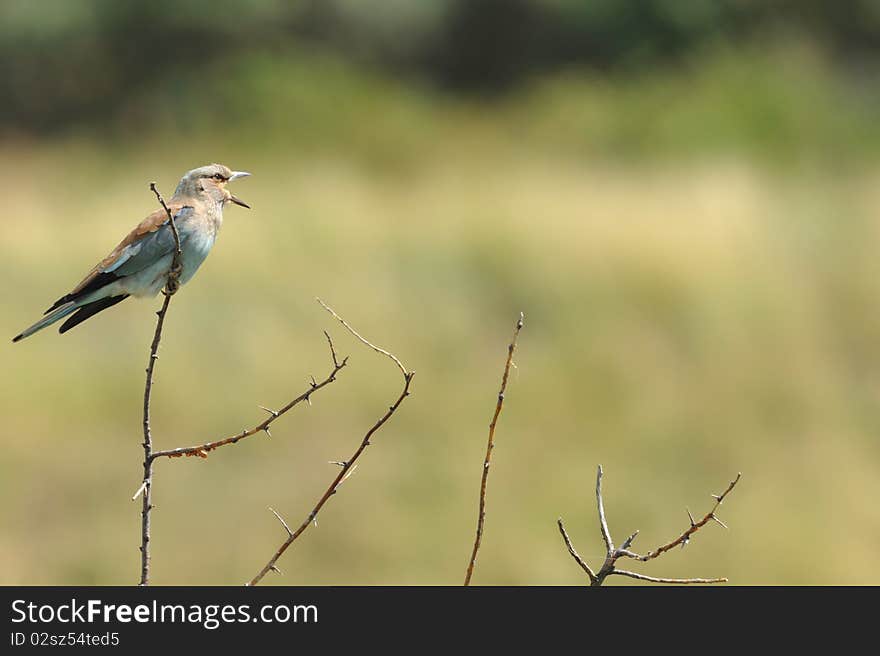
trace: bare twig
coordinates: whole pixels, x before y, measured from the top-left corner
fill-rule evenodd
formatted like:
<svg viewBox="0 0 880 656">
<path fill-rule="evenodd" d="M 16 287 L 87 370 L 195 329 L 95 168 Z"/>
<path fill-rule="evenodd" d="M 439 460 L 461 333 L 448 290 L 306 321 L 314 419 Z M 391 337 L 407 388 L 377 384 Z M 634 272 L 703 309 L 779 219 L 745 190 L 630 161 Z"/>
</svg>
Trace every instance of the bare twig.
<svg viewBox="0 0 880 656">
<path fill-rule="evenodd" d="M 680 579 L 670 578 L 663 578 L 653 577 L 625 570 L 616 569 L 609 574 L 624 576 L 631 578 L 655 583 L 678 584 L 682 585 L 687 584 L 705 584 L 724 583 L 728 582 L 728 578 L 713 578 L 709 579 L 697 578 Z"/>
<path fill-rule="evenodd" d="M 508 353 L 503 373 L 500 391 L 498 395 L 494 413 L 489 428 L 487 448 L 482 469 L 478 518 L 474 543 L 463 586 L 469 586 L 482 539 L 485 517 L 487 483 L 494 443 L 495 428 L 502 409 L 510 370 L 512 363 L 518 337 L 523 326 L 524 316 L 521 312 L 516 324 L 512 339 L 508 347 Z"/>
<path fill-rule="evenodd" d="M 167 279 L 166 286 L 166 295 L 172 295 L 179 289 L 178 279 L 182 269 L 181 255 L 182 255 L 180 235 L 172 212 L 158 190 L 155 182 L 150 182 L 150 188 L 168 217 L 169 223 L 172 233 L 175 245 L 175 249 Z"/>
<path fill-rule="evenodd" d="M 356 331 L 340 316 L 320 298 L 316 297 L 316 301 L 345 327 L 353 336 L 373 350 L 391 359 L 397 366 L 405 377 L 410 373 L 396 356 L 390 352 L 373 344 L 363 337 Z"/>
<path fill-rule="evenodd" d="M 603 473 L 602 465 L 599 465 L 597 470 L 596 487 L 596 493 L 601 533 L 606 546 L 606 551 L 611 554 L 614 550 L 614 546 L 607 523 L 604 507 L 601 484 Z"/>
<path fill-rule="evenodd" d="M 677 579 L 653 577 L 634 572 L 617 569 L 616 564 L 620 558 L 630 558 L 635 560 L 646 561 L 657 557 L 678 545 L 685 545 L 692 535 L 708 522 L 713 520 L 727 528 L 715 515 L 716 510 L 741 478 L 741 473 L 731 482 L 726 490 L 720 495 L 712 495 L 716 502 L 711 511 L 699 521 L 695 521 L 689 510 L 690 527 L 674 540 L 643 556 L 628 550 L 638 534 L 637 530 L 627 538 L 619 548 L 615 548 L 606 522 L 601 481 L 604 472 L 600 464 L 597 470 L 596 493 L 601 532 L 606 546 L 605 560 L 599 571 L 594 573 L 578 554 L 562 524 L 562 519 L 558 520 L 558 525 L 566 546 L 572 557 L 587 574 L 592 587 L 600 587 L 608 576 L 617 575 L 657 583 L 680 584 L 707 584 L 728 582 L 726 578 L 717 578 L 707 579 L 699 578 Z"/>
<path fill-rule="evenodd" d="M 181 243 L 174 217 L 158 190 L 155 182 L 150 182 L 150 188 L 167 215 L 174 239 L 175 247 L 164 293 L 165 295 L 161 309 L 157 313 L 157 323 L 150 349 L 150 356 L 147 367 L 143 409 L 143 432 L 144 440 L 142 444 L 144 452 L 142 494 L 141 568 L 140 585 L 145 586 L 149 584 L 150 564 L 150 532 L 152 465 L 153 459 L 150 411 L 153 374 L 166 314 L 172 297 L 179 287 L 178 280 L 181 269 Z"/>
<path fill-rule="evenodd" d="M 573 545 L 564 527 L 562 518 L 558 518 L 557 522 L 559 530 L 563 538 L 569 552 L 573 558 L 589 577 L 591 583 L 596 580 L 596 575 L 585 561 L 579 555 Z"/>
<path fill-rule="evenodd" d="M 372 436 L 391 418 L 410 393 L 410 388 L 415 372 L 407 370 L 398 358 L 391 353 L 374 345 L 359 334 L 333 310 L 318 298 L 319 303 L 341 323 L 355 337 L 370 348 L 385 355 L 393 361 L 402 372 L 404 381 L 402 390 L 396 400 L 366 433 L 361 442 L 351 457 L 343 461 L 335 461 L 331 463 L 339 466 L 338 473 L 299 526 L 293 532 L 282 519 L 275 513 L 289 534 L 259 573 L 247 585 L 252 586 L 258 584 L 269 571 L 279 572 L 276 563 L 293 542 L 313 523 L 317 524 L 317 516 L 329 499 L 336 494 L 341 483 L 347 479 L 357 466 L 356 462 L 370 444 Z"/>
<path fill-rule="evenodd" d="M 333 365 L 331 370 L 322 382 L 310 382 L 308 389 L 277 411 L 258 406 L 269 414 L 266 419 L 252 427 L 229 437 L 195 446 L 183 447 L 154 452 L 151 456 L 153 460 L 163 457 L 175 458 L 183 456 L 206 458 L 209 452 L 226 445 L 235 444 L 244 439 L 262 432 L 270 435 L 269 428 L 272 423 L 302 402 L 309 402 L 313 394 L 336 380 L 336 376 L 348 363 L 348 357 L 339 362 L 331 339 L 325 332 L 330 348 Z"/>
<path fill-rule="evenodd" d="M 692 535 L 710 521 L 715 521 L 725 528 L 728 527 L 716 517 L 715 513 L 725 498 L 733 489 L 739 481 L 742 473 L 738 473 L 735 479 L 731 481 L 726 490 L 719 495 L 711 495 L 716 500 L 713 507 L 700 521 L 695 521 L 689 510 L 688 511 L 690 522 L 690 526 L 680 535 L 676 539 L 653 550 L 642 556 L 635 555 L 629 556 L 642 561 L 647 561 L 655 558 L 672 549 L 680 544 L 684 545 L 689 541 Z"/>
</svg>

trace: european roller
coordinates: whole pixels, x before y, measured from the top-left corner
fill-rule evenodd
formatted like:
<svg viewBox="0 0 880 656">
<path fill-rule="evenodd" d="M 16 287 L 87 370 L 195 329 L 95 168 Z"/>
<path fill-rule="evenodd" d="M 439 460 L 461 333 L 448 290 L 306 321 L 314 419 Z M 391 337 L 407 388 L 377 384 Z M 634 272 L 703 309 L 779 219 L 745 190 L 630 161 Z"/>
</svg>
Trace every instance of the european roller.
<svg viewBox="0 0 880 656">
<path fill-rule="evenodd" d="M 102 260 L 88 274 L 72 291 L 58 299 L 45 313 L 43 318 L 12 339 L 17 342 L 66 317 L 58 331 L 62 334 L 98 313 L 130 297 L 154 297 L 166 284 L 175 248 L 174 237 L 165 209 L 158 209 L 143 220 Z M 222 223 L 224 206 L 230 202 L 249 209 L 247 204 L 227 190 L 227 182 L 251 175 L 246 172 L 234 171 L 218 163 L 190 170 L 184 175 L 167 204 L 173 215 L 181 243 L 181 270 L 178 281 L 181 286 L 190 280 L 208 255 L 215 242 Z"/>
</svg>

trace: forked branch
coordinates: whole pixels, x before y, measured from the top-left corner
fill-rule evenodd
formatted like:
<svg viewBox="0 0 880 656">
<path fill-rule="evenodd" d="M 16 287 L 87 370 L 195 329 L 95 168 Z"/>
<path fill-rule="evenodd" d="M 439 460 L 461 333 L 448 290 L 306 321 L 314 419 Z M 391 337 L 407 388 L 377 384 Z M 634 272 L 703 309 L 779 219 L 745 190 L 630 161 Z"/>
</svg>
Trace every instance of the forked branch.
<svg viewBox="0 0 880 656">
<path fill-rule="evenodd" d="M 590 586 L 600 587 L 608 576 L 615 575 L 656 583 L 679 584 L 710 584 L 727 582 L 728 578 L 692 578 L 680 579 L 652 577 L 639 573 L 619 569 L 615 566 L 620 558 L 628 558 L 640 561 L 653 560 L 678 545 L 685 546 L 696 532 L 710 521 L 714 521 L 723 527 L 728 528 L 716 515 L 717 509 L 742 477 L 740 472 L 721 495 L 712 495 L 715 500 L 713 508 L 697 522 L 687 509 L 690 526 L 675 539 L 642 556 L 629 549 L 639 531 L 634 532 L 616 549 L 606 522 L 602 489 L 603 470 L 600 464 L 597 471 L 596 494 L 601 533 L 606 546 L 605 560 L 598 572 L 594 572 L 579 555 L 566 531 L 561 517 L 557 521 L 558 529 L 571 556 L 586 573 L 590 581 Z"/>
<path fill-rule="evenodd" d="M 150 187 L 167 216 L 174 240 L 175 246 L 165 288 L 162 307 L 157 313 L 157 322 L 150 350 L 150 356 L 147 367 L 143 409 L 143 447 L 144 453 L 142 482 L 132 498 L 133 502 L 142 495 L 141 550 L 141 570 L 140 585 L 148 586 L 150 574 L 150 557 L 153 462 L 162 457 L 196 456 L 205 458 L 209 452 L 222 446 L 236 443 L 255 434 L 263 432 L 270 436 L 269 426 L 276 420 L 302 402 L 310 403 L 313 394 L 336 380 L 336 376 L 347 364 L 347 357 L 339 362 L 332 340 L 327 332 L 324 333 L 328 343 L 332 360 L 332 369 L 325 379 L 318 383 L 312 376 L 309 388 L 278 410 L 263 408 L 270 415 L 252 428 L 227 438 L 190 447 L 184 447 L 154 452 L 151 429 L 151 398 L 154 370 L 166 316 L 172 296 L 178 291 L 181 269 L 181 240 L 173 214 L 153 182 Z"/>
<path fill-rule="evenodd" d="M 374 345 L 359 334 L 331 308 L 318 298 L 319 303 L 345 327 L 350 333 L 367 346 L 391 359 L 401 371 L 403 376 L 403 387 L 397 399 L 379 419 L 369 428 L 351 457 L 347 460 L 332 462 L 341 468 L 338 473 L 299 526 L 294 531 L 274 509 L 270 509 L 285 529 L 287 536 L 266 564 L 249 582 L 249 586 L 257 585 L 270 570 L 280 574 L 277 563 L 286 550 L 299 538 L 312 523 L 316 523 L 317 516 L 323 507 L 338 490 L 340 485 L 352 474 L 357 465 L 357 461 L 370 444 L 373 436 L 394 414 L 408 395 L 415 372 L 407 370 L 398 358 L 388 351 Z"/>
<path fill-rule="evenodd" d="M 278 410 L 258 406 L 269 415 L 266 419 L 252 427 L 234 435 L 218 440 L 204 443 L 200 445 L 157 451 L 152 454 L 152 460 L 162 457 L 176 458 L 184 456 L 206 458 L 210 452 L 223 446 L 235 444 L 244 439 L 263 432 L 271 438 L 270 427 L 275 421 L 301 403 L 305 402 L 311 405 L 311 397 L 314 393 L 330 384 L 336 380 L 336 375 L 347 365 L 348 357 L 338 360 L 330 335 L 325 331 L 332 359 L 332 369 L 323 380 L 318 383 L 313 377 L 307 389 Z"/>
</svg>

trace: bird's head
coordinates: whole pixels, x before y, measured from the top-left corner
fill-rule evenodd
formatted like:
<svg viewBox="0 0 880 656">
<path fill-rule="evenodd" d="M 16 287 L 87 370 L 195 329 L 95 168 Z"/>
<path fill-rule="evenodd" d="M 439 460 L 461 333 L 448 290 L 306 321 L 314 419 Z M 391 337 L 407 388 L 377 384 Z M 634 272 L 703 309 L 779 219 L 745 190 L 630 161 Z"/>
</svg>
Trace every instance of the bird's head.
<svg viewBox="0 0 880 656">
<path fill-rule="evenodd" d="M 222 204 L 231 202 L 246 208 L 250 208 L 250 206 L 232 194 L 226 187 L 227 183 L 240 178 L 247 177 L 250 173 L 239 171 L 233 171 L 222 164 L 211 164 L 189 171 L 183 176 L 175 192 L 175 197 L 208 198 Z"/>
</svg>

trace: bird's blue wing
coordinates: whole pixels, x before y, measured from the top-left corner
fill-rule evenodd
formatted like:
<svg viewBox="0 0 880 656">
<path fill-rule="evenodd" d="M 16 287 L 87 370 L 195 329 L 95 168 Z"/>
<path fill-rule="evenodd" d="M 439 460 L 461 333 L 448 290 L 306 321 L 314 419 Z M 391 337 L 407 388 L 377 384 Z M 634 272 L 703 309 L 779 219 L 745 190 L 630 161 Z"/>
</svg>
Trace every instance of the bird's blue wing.
<svg viewBox="0 0 880 656">
<path fill-rule="evenodd" d="M 115 262 L 103 271 L 107 273 L 111 273 L 118 277 L 123 277 L 135 274 L 151 266 L 163 257 L 172 253 L 176 246 L 170 222 L 166 220 L 159 228 L 126 247 Z M 192 215 L 193 207 L 184 206 L 174 217 L 176 226 L 180 229 L 180 224 Z M 181 240 L 185 240 L 185 235 L 181 233 Z"/>
</svg>

